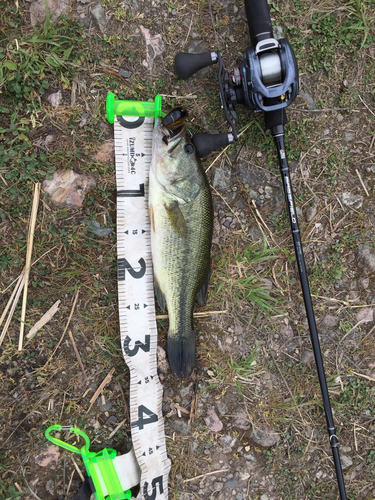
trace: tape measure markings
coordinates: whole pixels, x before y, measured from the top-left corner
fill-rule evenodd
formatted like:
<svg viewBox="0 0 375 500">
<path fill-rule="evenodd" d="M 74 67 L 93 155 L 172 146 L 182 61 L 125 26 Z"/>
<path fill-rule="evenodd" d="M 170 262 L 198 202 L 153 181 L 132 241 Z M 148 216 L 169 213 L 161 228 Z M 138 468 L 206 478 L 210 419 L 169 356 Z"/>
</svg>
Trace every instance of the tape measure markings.
<svg viewBox="0 0 375 500">
<path fill-rule="evenodd" d="M 135 454 L 141 470 L 140 497 L 146 500 L 166 500 L 168 496 L 168 477 L 170 462 L 166 454 L 164 427 L 162 412 L 162 388 L 157 373 L 156 353 L 157 349 L 157 334 L 150 236 L 150 225 L 148 213 L 148 173 L 151 161 L 153 121 L 150 117 L 141 120 L 118 117 L 114 124 L 115 132 L 115 150 L 117 193 L 118 286 L 121 341 L 124 356 L 130 372 L 130 413 L 132 437 Z"/>
</svg>

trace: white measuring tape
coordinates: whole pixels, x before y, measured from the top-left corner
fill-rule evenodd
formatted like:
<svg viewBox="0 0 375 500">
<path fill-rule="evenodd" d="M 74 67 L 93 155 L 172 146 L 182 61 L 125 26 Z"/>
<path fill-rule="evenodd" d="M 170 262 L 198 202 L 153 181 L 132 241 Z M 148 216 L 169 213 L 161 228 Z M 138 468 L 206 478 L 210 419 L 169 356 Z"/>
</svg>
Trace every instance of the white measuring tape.
<svg viewBox="0 0 375 500">
<path fill-rule="evenodd" d="M 124 357 L 130 371 L 130 407 L 131 431 L 134 450 L 141 472 L 139 498 L 146 500 L 168 500 L 168 477 L 171 461 L 167 458 L 162 410 L 162 387 L 157 374 L 157 334 L 150 235 L 150 224 L 148 212 L 148 180 L 152 148 L 153 118 L 115 116 L 114 125 L 117 192 L 117 232 L 119 309 L 121 341 Z M 126 470 L 118 471 L 119 475 L 126 475 Z"/>
</svg>

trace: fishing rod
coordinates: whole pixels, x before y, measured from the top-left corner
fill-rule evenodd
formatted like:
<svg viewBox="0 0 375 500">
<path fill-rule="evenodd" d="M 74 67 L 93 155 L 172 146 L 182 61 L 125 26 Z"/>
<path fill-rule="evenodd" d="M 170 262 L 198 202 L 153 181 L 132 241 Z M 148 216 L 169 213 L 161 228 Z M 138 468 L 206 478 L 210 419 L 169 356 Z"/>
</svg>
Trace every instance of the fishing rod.
<svg viewBox="0 0 375 500">
<path fill-rule="evenodd" d="M 293 102 L 299 92 L 299 76 L 297 62 L 292 48 L 286 38 L 277 41 L 274 37 L 267 0 L 245 0 L 245 7 L 252 46 L 246 48 L 244 60 L 230 74 L 224 69 L 220 50 L 196 54 L 178 53 L 175 58 L 175 68 L 180 79 L 187 79 L 199 70 L 217 63 L 219 66 L 218 79 L 221 102 L 226 119 L 231 128 L 231 133 L 213 134 L 196 133 L 192 139 L 198 156 L 203 157 L 213 151 L 229 145 L 238 139 L 235 123 L 237 119 L 235 105 L 240 104 L 257 112 L 264 112 L 265 127 L 270 130 L 276 146 L 296 257 L 317 371 L 326 418 L 328 432 L 336 473 L 338 487 L 341 500 L 347 499 L 338 446 L 339 442 L 334 423 L 314 313 L 299 229 L 284 141 L 284 126 L 287 122 L 285 109 Z"/>
</svg>

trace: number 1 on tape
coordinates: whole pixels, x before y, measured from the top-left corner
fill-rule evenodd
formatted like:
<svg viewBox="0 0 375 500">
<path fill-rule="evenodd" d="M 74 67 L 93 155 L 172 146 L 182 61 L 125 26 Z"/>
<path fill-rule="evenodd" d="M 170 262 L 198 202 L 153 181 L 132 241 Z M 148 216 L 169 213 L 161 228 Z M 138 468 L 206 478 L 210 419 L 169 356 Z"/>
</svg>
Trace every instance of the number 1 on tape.
<svg viewBox="0 0 375 500">
<path fill-rule="evenodd" d="M 171 461 L 167 458 L 162 410 L 162 387 L 157 374 L 157 335 L 150 236 L 150 225 L 148 211 L 148 181 L 152 150 L 153 118 L 115 116 L 114 123 L 117 196 L 117 231 L 119 308 L 121 341 L 124 357 L 130 371 L 130 406 L 131 428 L 134 451 L 141 470 L 140 493 L 138 498 L 149 500 L 168 499 L 168 477 Z"/>
</svg>

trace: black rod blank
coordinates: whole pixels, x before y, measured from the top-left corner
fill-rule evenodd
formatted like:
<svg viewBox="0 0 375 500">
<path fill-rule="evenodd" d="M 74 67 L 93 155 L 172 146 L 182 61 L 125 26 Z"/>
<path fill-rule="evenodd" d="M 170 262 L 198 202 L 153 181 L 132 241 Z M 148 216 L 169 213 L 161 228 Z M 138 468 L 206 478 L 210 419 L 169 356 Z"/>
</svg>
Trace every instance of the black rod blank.
<svg viewBox="0 0 375 500">
<path fill-rule="evenodd" d="M 298 223 L 289 170 L 285 149 L 284 133 L 284 129 L 283 125 L 277 125 L 270 129 L 276 145 L 281 174 L 286 200 L 287 210 L 291 228 L 297 263 L 305 306 L 309 327 L 311 340 L 323 402 L 326 418 L 329 437 L 336 473 L 340 496 L 340 500 L 347 500 L 346 492 L 340 459 L 338 444 L 338 438 L 336 434 L 323 362 L 313 308 L 306 267 Z"/>
</svg>

